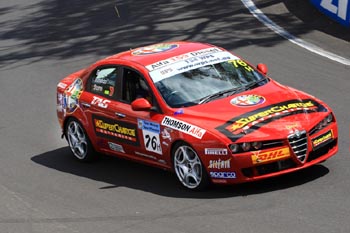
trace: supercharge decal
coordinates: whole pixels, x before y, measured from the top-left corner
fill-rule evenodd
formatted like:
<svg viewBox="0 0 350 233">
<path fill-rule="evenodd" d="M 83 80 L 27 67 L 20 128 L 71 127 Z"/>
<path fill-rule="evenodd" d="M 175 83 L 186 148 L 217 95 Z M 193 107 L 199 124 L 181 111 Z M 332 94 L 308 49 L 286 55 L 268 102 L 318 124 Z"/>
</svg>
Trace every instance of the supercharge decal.
<svg viewBox="0 0 350 233">
<path fill-rule="evenodd" d="M 246 113 L 240 116 L 234 118 L 230 120 L 223 125 L 216 128 L 218 130 L 229 138 L 233 141 L 235 141 L 247 134 L 251 133 L 263 126 L 269 123 L 282 118 L 295 114 L 326 111 L 326 108 L 317 102 L 311 99 L 304 100 L 291 100 L 275 104 L 254 110 Z"/>
<path fill-rule="evenodd" d="M 117 141 L 138 146 L 139 142 L 137 132 L 137 128 L 136 124 L 131 124 L 126 122 L 118 121 L 111 119 L 94 115 L 92 119 L 93 119 L 94 128 L 97 136 L 105 138 L 117 140 Z"/>
<path fill-rule="evenodd" d="M 201 139 L 205 133 L 207 131 L 201 128 L 182 121 L 171 117 L 165 116 L 162 121 L 162 125 L 179 131 L 190 135 L 196 138 Z"/>
</svg>

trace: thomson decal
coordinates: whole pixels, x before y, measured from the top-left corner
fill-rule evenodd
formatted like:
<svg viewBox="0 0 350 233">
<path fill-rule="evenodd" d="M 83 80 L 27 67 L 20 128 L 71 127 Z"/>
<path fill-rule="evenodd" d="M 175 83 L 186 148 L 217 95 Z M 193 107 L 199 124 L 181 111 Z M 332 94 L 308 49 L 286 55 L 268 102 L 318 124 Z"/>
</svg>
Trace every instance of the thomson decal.
<svg viewBox="0 0 350 233">
<path fill-rule="evenodd" d="M 162 125 L 168 127 L 182 132 L 190 135 L 196 138 L 201 139 L 205 133 L 207 131 L 201 128 L 182 121 L 171 117 L 166 116 L 162 121 Z"/>
</svg>

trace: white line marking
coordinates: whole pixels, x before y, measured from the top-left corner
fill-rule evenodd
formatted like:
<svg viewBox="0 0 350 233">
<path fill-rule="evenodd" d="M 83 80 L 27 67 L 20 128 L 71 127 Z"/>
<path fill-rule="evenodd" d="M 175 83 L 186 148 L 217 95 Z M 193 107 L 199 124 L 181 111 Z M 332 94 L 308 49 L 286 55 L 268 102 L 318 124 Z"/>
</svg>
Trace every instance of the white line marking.
<svg viewBox="0 0 350 233">
<path fill-rule="evenodd" d="M 276 33 L 293 43 L 301 47 L 319 55 L 342 64 L 350 66 L 350 60 L 348 59 L 328 51 L 324 50 L 324 49 L 313 44 L 296 37 L 276 24 L 265 15 L 261 10 L 256 7 L 254 3 L 250 0 L 241 0 L 241 1 L 250 12 L 255 17 L 267 27 L 269 28 Z"/>
</svg>

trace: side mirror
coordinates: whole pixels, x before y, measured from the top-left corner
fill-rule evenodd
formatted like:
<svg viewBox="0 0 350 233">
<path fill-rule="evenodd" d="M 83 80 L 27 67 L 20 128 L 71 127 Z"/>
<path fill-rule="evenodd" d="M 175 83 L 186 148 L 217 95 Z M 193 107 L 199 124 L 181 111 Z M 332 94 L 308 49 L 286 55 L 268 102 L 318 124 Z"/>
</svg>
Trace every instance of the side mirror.
<svg viewBox="0 0 350 233">
<path fill-rule="evenodd" d="M 152 107 L 152 106 L 148 100 L 144 98 L 138 98 L 132 102 L 131 105 L 132 110 L 137 111 L 149 111 Z"/>
<path fill-rule="evenodd" d="M 267 65 L 262 63 L 259 63 L 257 66 L 258 71 L 259 71 L 265 75 L 267 74 L 268 70 Z"/>
</svg>

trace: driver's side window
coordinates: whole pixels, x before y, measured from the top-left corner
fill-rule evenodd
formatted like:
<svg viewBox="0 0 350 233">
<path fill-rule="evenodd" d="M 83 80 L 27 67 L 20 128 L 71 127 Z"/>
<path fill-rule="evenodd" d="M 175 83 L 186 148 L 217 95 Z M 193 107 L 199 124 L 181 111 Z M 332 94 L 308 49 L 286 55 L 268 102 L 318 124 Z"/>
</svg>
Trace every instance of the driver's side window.
<svg viewBox="0 0 350 233">
<path fill-rule="evenodd" d="M 124 82 L 124 86 L 123 90 L 124 90 L 123 96 L 123 100 L 129 103 L 133 101 L 138 98 L 143 98 L 147 99 L 151 104 L 152 102 L 152 96 L 150 92 L 150 89 L 145 80 L 139 73 L 131 69 L 125 68 L 123 74 Z"/>
<path fill-rule="evenodd" d="M 118 70 L 117 67 L 100 67 L 93 71 L 90 78 L 89 87 L 89 91 L 96 94 L 107 97 L 111 97 L 115 94 L 116 86 L 116 82 L 118 74 L 117 75 Z"/>
</svg>

